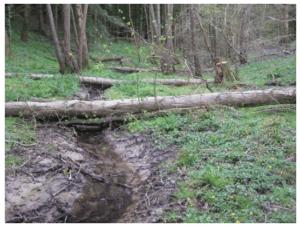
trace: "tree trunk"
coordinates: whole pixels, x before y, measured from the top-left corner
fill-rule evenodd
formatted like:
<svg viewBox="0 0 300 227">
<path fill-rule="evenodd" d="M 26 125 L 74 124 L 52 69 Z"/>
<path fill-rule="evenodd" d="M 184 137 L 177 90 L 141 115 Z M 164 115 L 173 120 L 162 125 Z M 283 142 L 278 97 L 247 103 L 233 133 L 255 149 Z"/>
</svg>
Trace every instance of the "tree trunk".
<svg viewBox="0 0 300 227">
<path fill-rule="evenodd" d="M 70 39 L 70 4 L 63 4 L 64 18 L 64 39 L 63 37 L 64 42 L 63 44 L 65 59 L 65 74 L 69 74 L 73 72 L 72 67 L 72 57 Z"/>
<path fill-rule="evenodd" d="M 155 42 L 160 48 L 161 44 L 159 37 L 160 38 L 158 35 L 158 29 L 156 25 L 157 25 L 157 21 L 155 20 L 155 16 L 153 6 L 153 4 L 149 4 L 149 13 L 150 21 L 153 33 L 153 40 L 155 40 Z"/>
<path fill-rule="evenodd" d="M 56 31 L 58 28 L 57 23 L 58 25 L 58 6 L 56 3 L 54 6 L 54 21 Z"/>
<path fill-rule="evenodd" d="M 247 14 L 248 5 L 245 5 L 243 11 L 243 17 L 240 32 L 240 63 L 242 64 L 246 64 L 247 62 L 246 47 L 245 43 L 246 39 L 246 35 L 245 30 L 246 30 Z"/>
<path fill-rule="evenodd" d="M 72 4 L 70 8 L 71 8 L 71 13 L 73 24 L 74 31 L 75 37 L 77 47 L 78 49 L 79 44 L 78 35 L 76 26 L 76 22 L 74 14 Z"/>
<path fill-rule="evenodd" d="M 39 14 L 39 33 L 44 36 L 48 36 L 47 35 L 45 31 L 44 24 L 44 20 L 43 11 L 44 5 L 42 4 L 40 5 Z"/>
<path fill-rule="evenodd" d="M 97 37 L 99 32 L 98 31 L 97 15 L 97 11 L 95 11 L 94 14 L 94 25 L 95 35 L 93 41 L 94 44 L 96 40 L 96 36 Z M 119 39 L 115 39 L 116 41 Z"/>
<path fill-rule="evenodd" d="M 5 57 L 7 57 L 13 60 L 15 59 L 13 53 L 11 46 L 10 39 L 6 30 L 5 31 Z"/>
<path fill-rule="evenodd" d="M 191 47 L 193 57 L 194 59 L 194 64 L 195 70 L 194 72 L 196 77 L 202 77 L 201 72 L 201 67 L 197 54 L 197 48 L 195 38 L 194 20 L 194 6 L 192 3 L 190 6 L 190 15 L 191 33 L 191 41 L 192 49 Z"/>
<path fill-rule="evenodd" d="M 86 37 L 86 22 L 87 16 L 88 4 L 85 4 L 83 14 L 82 11 L 81 4 L 77 4 L 76 7 L 76 9 L 78 17 L 80 31 L 79 44 L 78 52 L 77 57 L 78 64 L 79 70 L 83 70 L 81 69 L 86 68 L 90 69 L 91 67 L 89 60 L 88 49 Z"/>
<path fill-rule="evenodd" d="M 53 41 L 55 45 L 57 56 L 59 62 L 60 68 L 60 73 L 63 74 L 64 74 L 65 65 L 64 60 L 61 53 L 59 43 L 57 36 L 56 30 L 55 27 L 52 13 L 51 6 L 50 4 L 47 4 L 47 9 L 49 20 L 51 30 L 53 39 Z"/>
<path fill-rule="evenodd" d="M 164 51 L 162 51 L 161 58 L 161 69 L 163 74 L 170 74 L 175 72 L 174 58 L 173 55 L 173 43 L 172 30 L 173 10 L 173 4 L 167 4 L 166 7 L 167 12 L 166 17 L 166 25 L 167 23 L 166 30 L 166 40 L 167 38 L 166 46 L 166 50 Z"/>
<path fill-rule="evenodd" d="M 211 50 L 206 34 L 205 30 L 202 25 L 199 14 L 197 12 L 196 16 L 197 14 L 197 18 L 200 26 L 203 33 L 205 44 L 208 50 L 208 51 L 210 54 L 212 61 L 214 61 L 216 56 L 214 54 Z"/>
<path fill-rule="evenodd" d="M 157 6 L 157 33 L 158 37 L 161 37 L 161 25 L 160 10 L 160 4 L 155 5 Z"/>
<path fill-rule="evenodd" d="M 35 117 L 46 117 L 67 115 L 70 117 L 81 117 L 85 115 L 92 118 L 96 117 L 115 116 L 123 115 L 129 113 L 140 113 L 141 110 L 149 112 L 161 110 L 165 110 L 179 108 L 192 108 L 210 105 L 219 105 L 239 107 L 248 107 L 268 105 L 289 104 L 296 104 L 296 87 L 278 89 L 256 90 L 241 92 L 212 93 L 189 95 L 180 96 L 176 97 L 172 96 L 158 97 L 147 97 L 142 99 L 129 99 L 106 101 L 86 101 L 76 100 L 51 102 L 47 103 L 27 102 L 9 102 L 5 103 L 5 117 L 22 115 L 24 117 L 31 117 L 35 114 Z"/>
<path fill-rule="evenodd" d="M 290 50 L 290 46 L 289 29 L 289 21 L 288 23 L 289 17 L 289 5 L 287 4 L 285 5 L 284 6 L 284 31 L 286 50 L 288 51 Z"/>
<path fill-rule="evenodd" d="M 192 84 L 196 85 L 205 84 L 206 82 L 211 83 L 215 81 L 214 79 L 207 79 L 206 81 L 201 79 L 189 79 L 191 80 L 179 79 L 142 79 L 138 81 L 142 81 L 141 82 L 155 83 L 155 82 L 160 84 L 167 85 L 182 86 Z M 99 85 L 101 85 L 105 87 L 109 86 L 113 86 L 115 83 L 120 82 L 125 82 L 121 80 L 120 80 L 101 78 L 89 77 L 85 77 L 79 76 L 78 77 L 81 83 Z M 33 79 L 37 80 L 39 79 L 53 77 L 53 75 L 32 74 L 24 74 L 10 73 L 6 73 L 5 76 L 6 77 L 24 76 L 28 76 Z M 139 70 L 140 71 L 143 69 Z"/>
<path fill-rule="evenodd" d="M 29 24 L 30 8 L 30 4 L 25 4 L 24 15 L 23 27 L 21 35 L 21 39 L 22 41 L 27 43 L 28 42 L 28 38 Z"/>
</svg>

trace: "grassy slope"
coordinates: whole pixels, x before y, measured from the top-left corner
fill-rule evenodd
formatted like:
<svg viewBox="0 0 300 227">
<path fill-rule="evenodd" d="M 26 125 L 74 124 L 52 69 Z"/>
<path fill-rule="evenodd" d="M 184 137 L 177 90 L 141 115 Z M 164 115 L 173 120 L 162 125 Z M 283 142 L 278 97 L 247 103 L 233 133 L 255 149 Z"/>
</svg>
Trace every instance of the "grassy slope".
<svg viewBox="0 0 300 227">
<path fill-rule="evenodd" d="M 181 147 L 178 153 L 178 160 L 172 164 L 165 164 L 160 166 L 166 174 L 172 172 L 179 173 L 186 170 L 185 175 L 182 179 L 176 179 L 179 184 L 179 189 L 175 199 L 187 199 L 189 207 L 183 214 L 176 210 L 170 211 L 169 215 L 161 217 L 166 221 L 175 222 L 180 219 L 186 222 L 264 222 L 266 214 L 269 222 L 296 222 L 296 214 L 292 207 L 296 205 L 296 187 L 295 183 L 296 163 L 287 161 L 292 155 L 296 155 L 296 111 L 283 112 L 278 114 L 272 113 L 264 113 L 256 114 L 255 110 L 268 107 L 246 108 L 235 111 L 230 109 L 211 108 L 210 112 L 195 112 L 181 116 L 173 115 L 141 121 L 132 122 L 125 127 L 132 131 L 147 130 L 146 126 L 155 130 L 153 136 L 158 147 L 174 143 Z M 58 73 L 59 67 L 52 42 L 39 36 L 34 33 L 30 33 L 29 43 L 25 44 L 20 41 L 18 36 L 13 36 L 12 47 L 16 61 L 5 59 L 5 72 L 56 74 L 57 78 L 34 81 L 25 77 L 5 79 L 5 101 L 29 100 L 31 96 L 45 98 L 66 97 L 71 96 L 80 90 L 79 82 L 73 79 L 73 75 L 61 77 Z M 237 83 L 254 84 L 260 88 L 264 88 L 263 84 L 271 79 L 268 74 L 273 73 L 281 83 L 286 84 L 296 79 L 296 56 L 290 56 L 285 58 L 272 59 L 262 62 L 253 63 L 239 68 L 242 81 Z M 139 63 L 134 45 L 120 40 L 118 44 L 99 39 L 91 48 L 90 54 L 95 57 L 112 57 L 125 56 L 125 66 L 132 67 L 153 67 L 147 57 L 148 51 L 145 46 L 141 51 L 141 63 Z M 5 127 L 5 136 L 6 140 L 32 144 L 35 140 L 35 134 L 30 129 L 30 123 L 25 123 L 16 118 L 6 118 Z M 154 78 L 154 74 L 142 73 L 125 75 L 105 68 L 100 64 L 94 65 L 91 71 L 84 71 L 82 75 L 98 77 L 131 80 L 138 78 Z M 110 99 L 128 98 L 137 97 L 136 83 L 129 81 L 123 84 L 119 84 L 107 90 L 105 95 Z M 210 92 L 203 86 L 196 86 L 176 87 L 161 85 L 156 85 L 157 95 L 177 95 Z M 12 142 L 6 144 L 6 165 L 21 165 L 21 160 L 10 153 L 11 146 L 18 146 Z M 139 83 L 139 97 L 152 96 L 154 88 L 151 84 Z M 265 209 L 268 202 L 277 206 L 271 210 Z M 165 76 L 157 73 L 157 78 L 173 78 L 175 75 Z M 213 91 L 227 91 L 212 84 Z M 200 204 L 207 204 L 208 209 L 200 209 Z M 206 73 L 205 78 L 214 77 Z"/>
</svg>

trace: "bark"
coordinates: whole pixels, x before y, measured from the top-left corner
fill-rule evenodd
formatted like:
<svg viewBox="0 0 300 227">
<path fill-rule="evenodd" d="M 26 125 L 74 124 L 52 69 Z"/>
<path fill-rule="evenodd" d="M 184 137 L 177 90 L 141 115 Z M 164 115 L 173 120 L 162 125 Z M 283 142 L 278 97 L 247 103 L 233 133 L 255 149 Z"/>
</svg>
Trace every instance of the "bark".
<svg viewBox="0 0 300 227">
<path fill-rule="evenodd" d="M 161 37 L 161 26 L 160 11 L 160 4 L 158 4 L 156 5 L 157 9 L 157 33 L 158 37 Z"/>
<path fill-rule="evenodd" d="M 82 11 L 81 4 L 77 4 L 76 7 L 76 9 L 78 17 L 80 31 L 79 44 L 77 58 L 79 71 L 86 67 L 89 69 L 91 68 L 89 61 L 88 49 L 86 37 L 86 22 L 87 16 L 88 4 L 85 4 L 83 14 Z"/>
<path fill-rule="evenodd" d="M 146 32 L 145 37 L 147 33 L 147 37 L 148 41 L 151 40 L 152 35 L 151 37 L 150 35 L 150 31 L 149 28 L 150 30 L 149 26 L 147 14 L 146 6 L 144 3 L 144 7 L 146 22 Z"/>
<path fill-rule="evenodd" d="M 39 10 L 39 33 L 44 36 L 47 36 L 44 26 L 44 21 L 43 10 L 44 6 L 45 5 L 41 4 Z"/>
<path fill-rule="evenodd" d="M 58 27 L 58 25 L 57 27 L 58 21 L 58 6 L 56 3 L 54 6 L 54 21 L 56 31 Z"/>
<path fill-rule="evenodd" d="M 284 21 L 284 35 L 286 36 L 285 39 L 286 50 L 288 51 L 290 50 L 290 46 L 289 31 L 289 5 L 287 4 L 285 5 L 284 6 L 284 18 L 285 16 Z"/>
<path fill-rule="evenodd" d="M 211 50 L 206 34 L 206 32 L 202 25 L 199 14 L 197 12 L 196 16 L 197 14 L 197 18 L 201 29 L 203 33 L 205 44 L 208 50 L 208 51 L 210 54 L 212 61 L 214 61 L 215 57 L 216 57 L 212 51 Z"/>
<path fill-rule="evenodd" d="M 191 38 L 192 52 L 194 60 L 195 76 L 198 77 L 202 77 L 201 72 L 201 67 L 198 56 L 197 55 L 197 50 L 195 33 L 194 24 L 194 6 L 192 3 L 190 6 L 190 15 L 191 33 Z"/>
<path fill-rule="evenodd" d="M 153 4 L 149 4 L 149 13 L 150 21 L 153 33 L 153 40 L 155 40 L 155 43 L 159 46 L 161 46 L 161 43 L 159 39 L 160 37 L 158 35 L 158 30 L 156 26 L 157 24 L 157 22 L 153 22 L 157 20 L 155 20 L 155 16 L 154 11 Z"/>
<path fill-rule="evenodd" d="M 158 83 L 166 85 L 182 86 L 192 84 L 198 85 L 203 84 L 207 83 L 205 82 L 211 83 L 215 81 L 214 79 L 203 80 L 201 79 L 188 79 L 190 80 L 180 79 L 142 79 L 138 81 L 152 83 Z M 81 83 L 108 86 L 112 86 L 117 82 L 123 82 L 122 80 L 108 79 L 104 78 L 86 77 L 78 76 L 79 79 Z M 6 77 L 24 76 L 28 76 L 33 79 L 40 79 L 46 77 L 53 77 L 53 75 L 32 74 L 24 74 L 10 73 L 6 73 L 5 76 Z"/>
<path fill-rule="evenodd" d="M 218 105 L 238 107 L 248 107 L 268 105 L 287 104 L 296 104 L 296 87 L 291 87 L 291 88 L 256 90 L 241 92 L 212 93 L 189 95 L 180 96 L 176 97 L 172 96 L 158 97 L 148 97 L 141 99 L 128 99 L 108 101 L 80 101 L 76 100 L 68 101 L 61 101 L 45 103 L 27 102 L 11 102 L 5 103 L 5 117 L 22 115 L 24 117 L 31 117 L 33 114 L 36 117 L 46 117 L 66 115 L 66 114 L 70 117 L 81 117 L 85 115 L 92 118 L 97 117 L 118 116 L 130 113 L 134 114 L 141 113 L 141 110 L 149 112 L 161 110 L 165 110 L 179 108 L 191 108 L 212 105 Z"/>
<path fill-rule="evenodd" d="M 6 30 L 5 31 L 5 57 L 7 57 L 13 60 L 15 59 L 13 53 L 11 46 L 10 39 Z"/>
<path fill-rule="evenodd" d="M 240 63 L 242 64 L 246 64 L 247 62 L 246 47 L 245 43 L 246 39 L 246 34 L 245 29 L 246 31 L 247 14 L 248 5 L 245 5 L 243 11 L 243 17 L 240 32 Z"/>
<path fill-rule="evenodd" d="M 49 20 L 51 30 L 53 39 L 53 41 L 55 45 L 57 56 L 59 62 L 60 68 L 60 73 L 63 74 L 64 74 L 65 65 L 60 48 L 55 27 L 52 13 L 51 6 L 50 4 L 47 4 L 47 9 Z"/>
<path fill-rule="evenodd" d="M 93 40 L 93 44 L 96 40 L 96 36 L 97 37 L 99 33 L 98 29 L 97 16 L 97 11 L 95 11 L 94 14 L 94 23 L 95 35 Z M 116 38 L 115 40 L 117 40 Z"/>
<path fill-rule="evenodd" d="M 64 18 L 64 39 L 63 37 L 64 42 L 63 44 L 65 59 L 65 66 L 66 66 L 65 70 L 65 74 L 69 74 L 75 71 L 73 70 L 72 69 L 72 57 L 70 39 L 70 4 L 63 4 Z"/>
<path fill-rule="evenodd" d="M 173 17 L 173 4 L 167 4 L 166 7 L 166 25 L 167 23 L 166 30 L 166 37 L 167 41 L 166 46 L 166 50 L 162 50 L 161 59 L 161 67 L 162 73 L 166 74 L 170 74 L 175 72 L 175 67 L 173 53 L 173 48 L 172 29 L 172 22 L 171 17 Z"/>
<path fill-rule="evenodd" d="M 74 31 L 75 35 L 75 38 L 77 47 L 78 49 L 79 44 L 78 35 L 76 26 L 76 22 L 73 10 L 73 9 L 72 5 L 70 8 L 71 8 L 71 13 L 73 24 Z"/>
<path fill-rule="evenodd" d="M 22 41 L 27 43 L 28 42 L 28 38 L 29 24 L 30 8 L 30 4 L 25 4 L 24 16 L 23 25 L 21 36 L 21 39 Z"/>
</svg>

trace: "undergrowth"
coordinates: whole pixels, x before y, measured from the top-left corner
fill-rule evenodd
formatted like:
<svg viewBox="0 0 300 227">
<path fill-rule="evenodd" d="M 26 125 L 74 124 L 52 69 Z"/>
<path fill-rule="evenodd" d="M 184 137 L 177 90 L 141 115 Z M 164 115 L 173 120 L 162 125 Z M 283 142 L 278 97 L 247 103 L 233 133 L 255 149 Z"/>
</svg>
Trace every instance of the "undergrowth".
<svg viewBox="0 0 300 227">
<path fill-rule="evenodd" d="M 181 147 L 175 162 L 164 167 L 166 172 L 181 174 L 185 170 L 183 179 L 178 179 L 178 189 L 174 200 L 183 199 L 188 200 L 188 207 L 184 213 L 174 210 L 164 217 L 164 221 L 173 222 L 180 220 L 189 223 L 202 222 L 221 223 L 254 223 L 265 222 L 266 218 L 269 223 L 296 222 L 296 163 L 292 160 L 296 155 L 296 146 L 295 127 L 296 115 L 295 111 L 277 113 L 256 113 L 255 111 L 264 107 L 258 108 L 233 110 L 218 108 L 213 108 L 211 112 L 192 112 L 182 116 L 170 113 L 167 117 L 159 117 L 143 121 L 136 121 L 129 124 L 128 128 L 131 132 L 149 130 L 154 131 L 152 135 L 156 146 L 164 148 L 174 144 Z"/>
</svg>

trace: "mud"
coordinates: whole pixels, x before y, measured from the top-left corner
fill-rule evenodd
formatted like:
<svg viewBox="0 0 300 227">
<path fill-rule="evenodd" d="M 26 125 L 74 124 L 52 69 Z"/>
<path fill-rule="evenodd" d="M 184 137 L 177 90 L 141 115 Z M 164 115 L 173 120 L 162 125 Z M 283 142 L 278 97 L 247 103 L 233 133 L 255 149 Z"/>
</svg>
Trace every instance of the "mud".
<svg viewBox="0 0 300 227">
<path fill-rule="evenodd" d="M 152 142 L 150 134 L 137 133 L 129 134 L 123 131 L 106 129 L 102 131 L 88 131 L 75 133 L 69 128 L 37 128 L 39 136 L 38 144 L 31 149 L 17 148 L 10 152 L 20 156 L 23 164 L 18 168 L 7 168 L 5 176 L 5 222 L 24 223 L 78 223 L 159 222 L 158 215 L 163 213 L 163 207 L 170 203 L 170 197 L 174 192 L 177 183 L 173 181 L 163 180 L 162 174 L 157 167 L 160 163 L 170 160 L 174 157 L 174 146 L 164 150 L 157 149 Z"/>
</svg>

